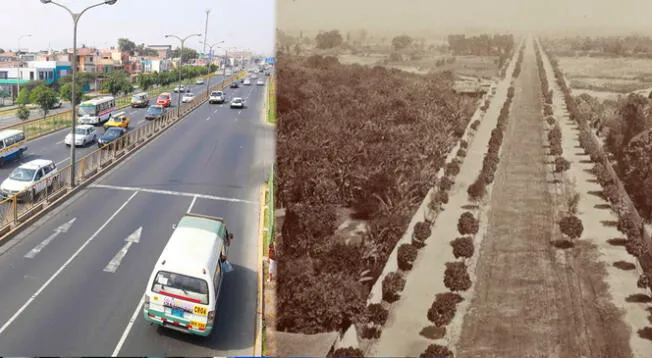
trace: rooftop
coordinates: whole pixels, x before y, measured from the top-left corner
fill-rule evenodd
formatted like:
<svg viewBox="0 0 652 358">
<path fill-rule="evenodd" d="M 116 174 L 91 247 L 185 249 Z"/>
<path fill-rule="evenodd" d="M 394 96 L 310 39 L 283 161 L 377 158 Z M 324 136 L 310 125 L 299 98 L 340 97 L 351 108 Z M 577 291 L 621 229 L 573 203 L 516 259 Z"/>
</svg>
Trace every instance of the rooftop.
<svg viewBox="0 0 652 358">
<path fill-rule="evenodd" d="M 36 159 L 31 161 L 30 161 L 19 166 L 22 168 L 29 169 L 38 169 L 43 167 L 55 163 L 51 160 L 41 159 Z"/>
</svg>

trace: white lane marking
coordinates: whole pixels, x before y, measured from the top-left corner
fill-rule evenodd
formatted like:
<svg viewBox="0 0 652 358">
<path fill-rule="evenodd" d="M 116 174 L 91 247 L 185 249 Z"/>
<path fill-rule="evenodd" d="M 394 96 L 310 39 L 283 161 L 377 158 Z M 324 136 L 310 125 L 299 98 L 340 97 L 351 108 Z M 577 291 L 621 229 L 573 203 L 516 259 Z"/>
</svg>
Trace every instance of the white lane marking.
<svg viewBox="0 0 652 358">
<path fill-rule="evenodd" d="M 250 204 L 254 204 L 259 205 L 258 202 L 248 200 L 215 196 L 203 194 L 169 191 L 165 190 L 149 189 L 145 188 L 129 187 L 117 186 L 102 184 L 92 184 L 88 187 L 95 188 L 112 189 L 116 190 L 129 191 L 142 192 L 158 194 L 178 196 L 191 197 L 196 197 L 201 199 L 205 199 L 223 201 L 236 202 Z"/>
<path fill-rule="evenodd" d="M 198 196 L 193 196 L 193 198 L 191 202 L 189 207 L 188 208 L 187 213 L 190 213 L 191 212 L 194 205 L 196 201 L 197 197 Z"/>
<path fill-rule="evenodd" d="M 23 257 L 27 258 L 33 258 L 55 238 L 60 234 L 67 232 L 75 221 L 76 221 L 76 217 L 61 225 L 55 229 L 53 233 L 44 240 L 30 251 Z"/>
<path fill-rule="evenodd" d="M 122 335 L 111 356 L 116 358 L 121 349 L 124 344 L 129 333 L 136 319 L 141 307 L 144 303 L 145 299 L 144 293 L 141 299 L 134 311 Z"/>
<path fill-rule="evenodd" d="M 123 247 L 113 258 L 102 271 L 106 272 L 115 273 L 117 270 L 122 260 L 126 255 L 131 245 L 135 243 L 139 243 L 140 238 L 142 233 L 142 227 L 137 229 L 125 239 L 126 243 Z"/>
<path fill-rule="evenodd" d="M 210 116 L 206 118 L 206 121 L 208 121 L 212 118 Z"/>
<path fill-rule="evenodd" d="M 58 141 L 54 144 L 58 144 L 56 145 L 60 144 L 64 143 L 65 139 L 64 140 Z"/>
<path fill-rule="evenodd" d="M 127 205 L 139 192 L 136 192 L 128 198 L 109 218 L 87 241 L 83 243 L 81 247 L 49 278 L 18 310 L 12 317 L 10 317 L 0 329 L 0 336 L 36 298 L 70 263 L 74 260 L 89 243 L 99 235 L 102 231 Z"/>
</svg>

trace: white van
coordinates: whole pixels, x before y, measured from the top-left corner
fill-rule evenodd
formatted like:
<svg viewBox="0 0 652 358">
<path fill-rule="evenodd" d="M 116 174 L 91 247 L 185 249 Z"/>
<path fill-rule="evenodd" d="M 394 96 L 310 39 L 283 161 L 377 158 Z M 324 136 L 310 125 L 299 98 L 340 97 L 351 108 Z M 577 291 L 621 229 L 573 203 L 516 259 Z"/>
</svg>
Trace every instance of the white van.
<svg viewBox="0 0 652 358">
<path fill-rule="evenodd" d="M 2 166 L 6 161 L 19 158 L 27 149 L 26 140 L 25 136 L 23 131 L 15 129 L 8 129 L 0 131 L 0 166 Z"/>
<path fill-rule="evenodd" d="M 143 311 L 145 320 L 151 323 L 186 333 L 204 336 L 209 336 L 213 328 L 217 304 L 224 272 L 224 267 L 232 237 L 221 218 L 186 213 L 180 220 L 155 266 L 146 287 Z"/>
</svg>

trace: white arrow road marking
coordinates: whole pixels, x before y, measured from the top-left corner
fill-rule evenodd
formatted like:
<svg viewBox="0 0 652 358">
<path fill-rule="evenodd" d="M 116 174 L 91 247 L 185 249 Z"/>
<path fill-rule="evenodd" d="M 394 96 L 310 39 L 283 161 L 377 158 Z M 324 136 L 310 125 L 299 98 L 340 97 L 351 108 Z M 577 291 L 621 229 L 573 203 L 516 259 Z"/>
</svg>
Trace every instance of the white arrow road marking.
<svg viewBox="0 0 652 358">
<path fill-rule="evenodd" d="M 76 218 L 74 218 L 69 221 L 56 228 L 53 233 L 44 240 L 30 251 L 23 257 L 27 258 L 33 258 L 55 238 L 60 234 L 68 231 L 74 222 L 75 222 Z"/>
<path fill-rule="evenodd" d="M 122 260 L 126 255 L 129 249 L 133 243 L 138 243 L 142 232 L 142 227 L 140 227 L 127 237 L 125 240 L 127 243 L 123 247 L 114 257 L 103 270 L 105 272 L 115 273 L 117 270 Z"/>
<path fill-rule="evenodd" d="M 100 227 L 89 239 L 80 246 L 77 250 L 32 296 L 0 327 L 0 337 L 7 329 L 29 306 L 51 283 L 84 249 L 87 246 L 102 232 L 105 228 L 128 204 L 139 192 L 134 192 Z"/>
</svg>

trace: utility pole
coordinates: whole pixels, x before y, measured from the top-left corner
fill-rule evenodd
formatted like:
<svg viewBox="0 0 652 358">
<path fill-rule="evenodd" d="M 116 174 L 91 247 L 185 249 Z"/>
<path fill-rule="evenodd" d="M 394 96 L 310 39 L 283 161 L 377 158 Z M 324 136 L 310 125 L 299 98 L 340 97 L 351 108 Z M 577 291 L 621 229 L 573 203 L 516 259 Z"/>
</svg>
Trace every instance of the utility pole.
<svg viewBox="0 0 652 358">
<path fill-rule="evenodd" d="M 211 11 L 210 9 L 206 9 L 205 12 L 206 13 L 205 28 L 204 39 L 207 39 L 207 31 L 208 21 L 208 17 Z M 204 41 L 203 54 L 206 55 L 206 41 Z"/>
</svg>

